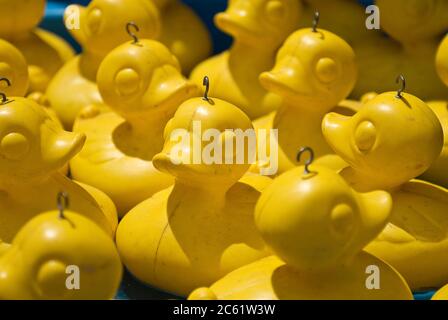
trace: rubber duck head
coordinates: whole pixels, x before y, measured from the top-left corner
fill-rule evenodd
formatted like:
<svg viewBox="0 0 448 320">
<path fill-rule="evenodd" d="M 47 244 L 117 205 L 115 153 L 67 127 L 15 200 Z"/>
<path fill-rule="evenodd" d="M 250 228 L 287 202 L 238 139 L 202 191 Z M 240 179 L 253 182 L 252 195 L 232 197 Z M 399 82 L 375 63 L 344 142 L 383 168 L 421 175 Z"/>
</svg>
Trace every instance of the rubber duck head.
<svg viewBox="0 0 448 320">
<path fill-rule="evenodd" d="M 392 37 L 402 43 L 416 43 L 442 35 L 448 28 L 448 2 L 437 0 L 377 0 L 375 3 L 378 7 L 381 13 L 381 27 Z"/>
<path fill-rule="evenodd" d="M 179 105 L 184 101 L 199 94 L 199 89 L 182 75 L 179 63 L 175 56 L 162 44 L 153 40 L 140 40 L 136 43 L 132 42 L 121 45 L 108 54 L 100 66 L 97 76 L 97 81 L 100 92 L 105 102 L 118 113 L 126 119 L 137 118 L 144 114 L 171 113 L 171 117 Z"/>
<path fill-rule="evenodd" d="M 77 153 L 81 150 L 85 140 L 85 135 L 63 131 L 59 123 L 52 119 L 45 109 L 32 100 L 19 97 L 6 97 L 6 101 L 0 102 L 0 177 L 3 182 L 18 182 L 25 183 L 48 176 L 49 174 L 62 168 Z"/>
<path fill-rule="evenodd" d="M 153 163 L 156 168 L 172 175 L 179 181 L 192 185 L 231 185 L 244 175 L 250 166 L 250 133 L 254 132 L 253 139 L 255 135 L 252 124 L 247 115 L 234 105 L 222 100 L 205 96 L 203 98 L 193 98 L 180 105 L 173 118 L 167 123 L 164 134 L 165 142 L 163 150 L 153 158 Z M 249 133 L 242 140 L 238 139 L 238 133 Z"/>
<path fill-rule="evenodd" d="M 438 73 L 443 82 L 448 86 L 448 36 L 446 36 L 440 45 L 440 46 L 437 53 L 436 60 L 436 65 Z"/>
<path fill-rule="evenodd" d="M 397 92 L 389 92 L 381 94 L 370 100 L 352 117 L 345 116 L 335 113 L 330 113 L 325 116 L 322 126 L 324 136 L 332 149 L 348 163 L 358 173 L 379 185 L 386 187 L 396 187 L 418 176 L 427 170 L 432 163 L 440 154 L 443 144 L 443 134 L 441 125 L 435 114 L 423 101 L 412 95 L 402 92 L 404 87 Z"/>
<path fill-rule="evenodd" d="M 24 96 L 27 92 L 29 84 L 28 66 L 26 60 L 20 51 L 14 46 L 8 42 L 0 39 L 0 78 L 5 80 L 0 81 L 0 92 L 3 92 L 7 96 Z"/>
<path fill-rule="evenodd" d="M 40 214 L 28 222 L 17 234 L 11 246 L 0 258 L 0 298 L 5 299 L 112 299 L 118 289 L 122 273 L 122 266 L 114 243 L 106 233 L 92 221 L 79 214 L 66 210 L 52 211 Z M 79 287 L 68 287 L 77 285 L 77 276 Z"/>
<path fill-rule="evenodd" d="M 0 0 L 0 6 L 2 14 L 2 18 L 0 21 L 0 36 L 7 38 L 25 34 L 35 28 L 39 24 L 43 17 L 45 12 L 46 2 L 45 0 L 35 0 L 31 1 L 27 0 L 17 0 L 13 1 L 7 0 Z"/>
<path fill-rule="evenodd" d="M 87 7 L 78 5 L 71 5 L 67 7 L 65 14 L 66 21 L 69 21 L 73 15 L 79 15 L 79 28 L 70 28 L 71 34 L 85 50 L 100 56 L 104 56 L 110 51 L 119 45 L 129 40 L 129 30 L 126 29 L 126 25 L 131 22 L 138 26 L 138 30 L 141 37 L 151 39 L 157 37 L 160 31 L 160 22 L 158 10 L 151 1 L 143 0 L 92 0 Z"/>
<path fill-rule="evenodd" d="M 310 29 L 302 29 L 292 34 L 286 41 L 279 51 L 273 70 L 260 74 L 260 82 L 264 88 L 283 97 L 286 104 L 293 106 L 309 107 L 324 112 L 328 112 L 341 101 L 347 97 L 354 87 L 357 77 L 357 69 L 354 51 L 343 39 L 330 32 L 320 29 L 314 30 Z"/>
<path fill-rule="evenodd" d="M 390 194 L 384 191 L 375 191 L 367 193 L 359 193 L 353 190 L 341 176 L 329 168 L 310 165 L 295 168 L 276 178 L 270 186 L 264 190 L 256 205 L 255 214 L 256 225 L 265 241 L 278 257 L 288 264 L 301 270 L 318 271 L 342 266 L 353 258 L 371 241 L 379 234 L 388 221 L 392 207 L 392 202 Z"/>
<path fill-rule="evenodd" d="M 297 26 L 302 9 L 301 2 L 296 0 L 254 0 L 250 1 L 244 0 L 230 0 L 227 10 L 215 16 L 215 24 L 223 31 L 231 35 L 238 41 L 259 47 L 276 48 L 281 45 L 283 41 Z"/>
</svg>

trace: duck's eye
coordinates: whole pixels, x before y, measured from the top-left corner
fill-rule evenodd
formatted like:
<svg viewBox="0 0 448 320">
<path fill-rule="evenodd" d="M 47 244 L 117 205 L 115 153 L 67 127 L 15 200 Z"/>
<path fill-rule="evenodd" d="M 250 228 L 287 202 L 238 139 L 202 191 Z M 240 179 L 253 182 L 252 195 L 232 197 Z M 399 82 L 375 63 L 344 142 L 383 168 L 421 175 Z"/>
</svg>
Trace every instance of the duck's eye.
<svg viewBox="0 0 448 320">
<path fill-rule="evenodd" d="M 337 64 L 333 59 L 329 58 L 325 57 L 327 58 L 322 58 L 317 62 L 316 67 L 316 74 L 318 78 L 321 82 L 328 83 L 332 82 L 333 81 L 338 78 L 339 72 L 338 66 Z"/>
<path fill-rule="evenodd" d="M 333 209 L 331 213 L 331 224 L 332 230 L 336 236 L 345 236 L 349 234 L 352 230 L 354 226 L 354 213 L 352 207 L 346 204 L 337 204 Z"/>
<path fill-rule="evenodd" d="M 56 260 L 51 260 L 42 264 L 39 269 L 36 275 L 36 283 L 38 287 L 40 292 L 47 298 L 52 298 L 64 296 L 64 294 L 67 290 L 66 285 L 66 281 L 67 277 L 65 264 L 60 261 Z"/>
<path fill-rule="evenodd" d="M 10 160 L 17 160 L 23 157 L 29 150 L 29 142 L 27 138 L 23 135 L 19 133 L 10 133 L 3 137 L 0 144 L 1 150 L 1 154 L 5 157 Z"/>
<path fill-rule="evenodd" d="M 369 121 L 365 121 L 360 123 L 356 129 L 354 139 L 355 137 L 355 143 L 360 152 L 366 152 L 370 151 L 373 147 L 376 141 L 377 137 L 377 132 L 375 127 L 373 123 Z"/>
<path fill-rule="evenodd" d="M 266 3 L 265 11 L 267 19 L 270 21 L 278 21 L 282 19 L 284 15 L 285 11 L 285 10 L 284 6 L 282 2 L 277 0 L 271 0 Z"/>
<path fill-rule="evenodd" d="M 96 8 L 90 11 L 87 17 L 87 25 L 91 33 L 97 33 L 101 25 L 102 17 L 102 12 L 100 9 Z"/>
<path fill-rule="evenodd" d="M 128 96 L 138 92 L 140 85 L 140 76 L 135 70 L 130 68 L 126 68 L 118 72 L 115 78 L 115 86 L 117 91 L 120 96 Z"/>
</svg>

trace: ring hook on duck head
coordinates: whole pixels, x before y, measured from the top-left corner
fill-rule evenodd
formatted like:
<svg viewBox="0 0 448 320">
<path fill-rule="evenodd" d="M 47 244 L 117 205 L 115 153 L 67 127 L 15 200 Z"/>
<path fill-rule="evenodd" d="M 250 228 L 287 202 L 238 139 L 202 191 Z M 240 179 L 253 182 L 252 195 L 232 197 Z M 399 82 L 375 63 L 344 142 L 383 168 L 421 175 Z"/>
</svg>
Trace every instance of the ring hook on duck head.
<svg viewBox="0 0 448 320">
<path fill-rule="evenodd" d="M 320 12 L 316 10 L 314 13 L 313 23 L 312 30 L 313 32 L 317 32 L 317 28 L 319 23 L 320 17 Z"/>
<path fill-rule="evenodd" d="M 203 86 L 205 86 L 204 97 L 203 95 L 203 100 L 208 101 L 209 101 L 209 97 L 208 96 L 210 85 L 210 81 L 208 76 L 205 76 L 203 79 Z"/>
<path fill-rule="evenodd" d="M 406 87 L 406 80 L 404 76 L 403 75 L 400 75 L 396 78 L 396 82 L 397 84 L 401 82 L 401 87 L 398 89 L 396 97 L 397 98 L 401 99 L 402 97 L 402 93 L 405 91 Z"/>
<path fill-rule="evenodd" d="M 4 103 L 8 102 L 8 98 L 7 98 L 6 94 L 2 93 L 0 93 L 1 98 L 2 100 L 1 99 L 1 104 L 6 104 Z M 0 78 L 0 82 L 6 82 L 7 86 L 10 87 L 11 85 L 11 83 L 9 79 L 5 78 Z"/>
<path fill-rule="evenodd" d="M 132 28 L 137 32 L 141 31 L 140 30 L 140 29 L 136 23 L 131 21 L 132 22 L 127 23 L 126 28 L 127 33 L 134 39 L 133 44 L 137 44 L 139 42 L 139 38 L 138 37 L 131 29 Z"/>
<path fill-rule="evenodd" d="M 313 163 L 314 159 L 314 152 L 312 148 L 308 147 L 302 147 L 299 151 L 297 155 L 297 161 L 300 162 L 301 160 L 302 155 L 307 152 L 309 153 L 309 157 L 305 163 L 305 168 L 304 172 L 305 174 L 309 174 L 312 172 L 309 170 L 309 166 Z"/>
<path fill-rule="evenodd" d="M 68 208 L 69 206 L 69 197 L 67 193 L 65 192 L 59 192 L 57 196 L 57 205 L 59 212 L 59 218 L 61 219 L 65 219 L 64 210 Z"/>
</svg>

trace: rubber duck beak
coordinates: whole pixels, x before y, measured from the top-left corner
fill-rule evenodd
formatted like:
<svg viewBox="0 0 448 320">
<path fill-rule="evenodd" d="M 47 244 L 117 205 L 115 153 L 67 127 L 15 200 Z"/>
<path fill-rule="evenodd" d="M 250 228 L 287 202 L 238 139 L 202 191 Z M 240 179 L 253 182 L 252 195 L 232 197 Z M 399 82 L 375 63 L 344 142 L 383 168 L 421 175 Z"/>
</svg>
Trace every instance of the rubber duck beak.
<svg viewBox="0 0 448 320">
<path fill-rule="evenodd" d="M 165 107 L 178 107 L 183 102 L 188 99 L 199 95 L 199 88 L 193 83 L 183 77 L 177 69 L 172 66 L 165 66 L 158 68 L 154 71 L 151 83 L 148 90 L 143 97 L 144 105 L 156 108 Z"/>
<path fill-rule="evenodd" d="M 64 20 L 67 24 L 73 22 L 77 18 L 76 16 L 79 12 L 79 27 L 67 28 L 72 37 L 82 46 L 87 42 L 87 36 L 85 32 L 85 28 L 81 26 L 83 26 L 85 19 L 86 8 L 80 5 L 73 4 L 67 7 L 64 12 Z"/>
<path fill-rule="evenodd" d="M 350 121 L 352 117 L 343 115 L 333 112 L 326 115 L 323 120 L 322 125 L 322 131 L 325 138 L 327 142 L 336 154 L 340 155 L 346 161 L 354 159 L 353 149 L 350 146 L 350 134 L 349 127 Z"/>
<path fill-rule="evenodd" d="M 365 242 L 366 244 L 375 238 L 384 228 L 389 220 L 391 213 L 393 204 L 391 195 L 385 191 L 374 191 L 367 193 L 359 194 L 359 199 L 361 206 L 361 213 L 362 229 L 361 231 L 362 237 L 366 237 Z"/>
<path fill-rule="evenodd" d="M 259 80 L 262 86 L 267 90 L 275 93 L 287 98 L 291 98 L 298 95 L 305 97 L 311 97 L 315 91 L 311 87 L 309 83 L 301 81 L 300 79 L 308 79 L 302 66 L 298 63 L 287 62 L 285 63 L 277 64 L 274 69 L 268 72 L 264 72 L 260 75 Z"/>
<path fill-rule="evenodd" d="M 255 19 L 249 16 L 245 10 L 230 9 L 230 10 L 216 14 L 214 18 L 214 21 L 218 28 L 232 35 L 242 35 L 240 34 L 256 36 L 258 33 L 258 27 L 255 22 Z"/>
<path fill-rule="evenodd" d="M 55 128 L 44 124 L 41 129 L 41 139 L 42 159 L 50 168 L 59 168 L 63 166 L 81 150 L 85 142 L 86 138 L 84 134 L 65 131 L 61 129 L 55 130 Z"/>
</svg>

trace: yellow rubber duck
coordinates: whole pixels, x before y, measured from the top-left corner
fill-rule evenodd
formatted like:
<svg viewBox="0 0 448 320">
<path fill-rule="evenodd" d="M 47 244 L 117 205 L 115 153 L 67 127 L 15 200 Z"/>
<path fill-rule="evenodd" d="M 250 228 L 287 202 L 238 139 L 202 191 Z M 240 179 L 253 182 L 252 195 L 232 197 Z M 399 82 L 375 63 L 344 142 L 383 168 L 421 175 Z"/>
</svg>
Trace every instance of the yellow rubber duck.
<svg viewBox="0 0 448 320">
<path fill-rule="evenodd" d="M 250 166 L 245 160 L 239 163 L 237 153 L 246 155 L 249 148 L 247 143 L 240 149 L 236 144 L 236 129 L 244 130 L 253 129 L 250 119 L 237 107 L 220 99 L 210 98 L 207 94 L 202 98 L 194 98 L 183 103 L 165 128 L 165 143 L 163 151 L 153 158 L 153 163 L 156 168 L 175 177 L 175 185 L 160 192 L 136 206 L 120 221 L 116 239 L 121 258 L 128 270 L 141 281 L 166 291 L 185 297 L 195 288 L 209 285 L 231 271 L 266 256 L 268 252 L 255 227 L 254 220 L 254 206 L 261 192 L 272 180 L 258 175 L 243 176 Z M 205 153 L 208 147 L 206 135 L 212 132 L 221 151 L 216 151 L 217 162 L 209 162 L 207 158 L 197 161 L 197 147 Z M 176 142 L 178 133 L 185 135 L 181 142 Z M 233 146 L 238 151 L 230 153 L 229 147 Z M 177 157 L 182 152 L 182 158 Z"/>
<path fill-rule="evenodd" d="M 271 69 L 274 63 L 276 51 L 289 34 L 296 29 L 301 11 L 300 1 L 295 0 L 236 0 L 230 1 L 226 12 L 220 13 L 215 16 L 215 23 L 222 30 L 234 37 L 234 42 L 230 50 L 224 52 L 203 62 L 194 69 L 191 76 L 192 80 L 200 86 L 204 74 L 208 74 L 214 82 L 210 89 L 211 95 L 234 104 L 239 107 L 252 119 L 265 115 L 279 107 L 281 102 L 279 97 L 266 91 L 259 83 L 258 78 L 261 72 Z"/>
<path fill-rule="evenodd" d="M 300 29 L 292 34 L 285 42 L 278 53 L 276 63 L 273 69 L 260 75 L 260 81 L 263 87 L 267 90 L 283 98 L 282 106 L 276 113 L 257 120 L 254 125 L 258 128 L 271 128 L 278 130 L 279 163 L 279 173 L 283 172 L 297 165 L 295 160 L 298 148 L 303 145 L 310 145 L 318 158 L 324 157 L 328 159 L 319 159 L 331 166 L 342 167 L 346 165 L 342 160 L 335 156 L 322 135 L 321 124 L 325 114 L 335 109 L 342 112 L 344 108 L 350 114 L 355 113 L 354 107 L 348 105 L 344 107 L 342 102 L 349 94 L 353 88 L 357 77 L 357 67 L 353 50 L 344 40 L 332 33 L 322 29 L 317 29 L 319 13 L 316 12 L 313 28 Z"/>
<path fill-rule="evenodd" d="M 179 60 L 184 74 L 189 74 L 197 64 L 208 58 L 212 51 L 211 37 L 207 28 L 205 25 L 192 9 L 178 0 L 152 0 L 154 4 L 159 8 L 162 28 L 160 37 L 157 39 L 168 47 Z"/>
<path fill-rule="evenodd" d="M 151 161 L 154 156 L 162 150 L 164 142 L 163 134 L 165 125 L 174 114 L 177 108 L 183 101 L 198 95 L 198 88 L 182 76 L 178 61 L 165 46 L 154 40 L 138 40 L 138 42 L 129 42 L 114 49 L 103 61 L 98 72 L 98 85 L 105 102 L 116 112 L 99 113 L 90 107 L 82 111 L 74 126 L 74 131 L 86 133 L 87 141 L 82 151 L 71 162 L 71 171 L 74 178 L 100 189 L 110 196 L 116 205 L 121 217 L 134 206 L 158 192 L 172 185 L 174 181 L 172 177 L 155 169 Z"/>
<path fill-rule="evenodd" d="M 37 28 L 45 12 L 46 0 L 17 0 L 13 1 L 7 0 L 0 0 L 0 7 L 2 10 L 2 18 L 0 22 L 0 38 L 9 41 L 21 51 L 25 57 L 29 66 L 30 83 L 29 88 L 30 92 L 44 92 L 50 80 L 63 65 L 74 56 L 74 52 L 70 45 L 58 36 L 50 32 Z"/>
<path fill-rule="evenodd" d="M 20 97 L 8 97 L 1 93 L 0 111 L 0 166 L 0 238 L 8 244 L 24 224 L 37 214 L 50 209 L 54 206 L 54 199 L 61 190 L 71 193 L 74 205 L 74 210 L 93 220 L 112 237 L 117 224 L 116 210 L 110 200 L 103 195 L 95 198 L 83 188 L 60 173 L 61 168 L 82 148 L 85 138 L 84 134 L 77 134 L 63 131 L 59 124 L 52 119 L 45 109 L 32 100 Z M 99 195 L 100 191 L 94 191 L 94 195 Z"/>
<path fill-rule="evenodd" d="M 280 176 L 266 189 L 262 193 L 255 210 L 255 220 L 257 228 L 268 246 L 274 251 L 275 256 L 268 257 L 238 269 L 216 282 L 209 288 L 202 288 L 195 290 L 188 299 L 286 300 L 371 299 L 412 299 L 412 293 L 404 280 L 390 265 L 362 250 L 364 246 L 376 237 L 387 223 L 392 209 L 392 200 L 390 195 L 383 191 L 375 191 L 361 194 L 352 189 L 335 171 L 325 167 L 311 166 L 312 156 L 305 167 L 297 167 Z M 370 268 L 376 269 L 378 274 L 377 283 L 369 277 Z M 312 148 L 302 148 L 299 155 L 306 151 L 312 152 Z"/>
<path fill-rule="evenodd" d="M 444 187 L 448 187 L 448 100 L 440 100 L 438 101 L 430 101 L 428 104 L 438 117 L 442 125 L 444 133 L 444 145 L 441 153 L 439 157 L 421 177 L 423 179 L 442 186 Z M 446 36 L 440 45 L 436 57 L 436 67 L 440 77 L 444 83 L 448 86 L 448 36 Z"/>
<path fill-rule="evenodd" d="M 129 34 L 134 34 L 139 31 L 141 37 L 151 39 L 158 36 L 160 27 L 158 10 L 151 1 L 143 0 L 92 0 L 87 7 L 72 5 L 66 8 L 66 19 L 75 12 L 79 12 L 80 28 L 69 30 L 73 36 L 83 48 L 83 52 L 63 66 L 52 80 L 47 91 L 49 102 L 58 115 L 66 129 L 71 129 L 77 115 L 85 106 L 100 106 L 105 110 L 109 110 L 103 103 L 96 82 L 97 71 L 104 57 L 113 49 L 129 40 Z"/>
<path fill-rule="evenodd" d="M 323 134 L 336 153 L 351 165 L 340 173 L 356 190 L 364 192 L 376 189 L 388 190 L 392 195 L 394 203 L 390 223 L 378 238 L 366 247 L 366 251 L 388 262 L 402 274 L 413 290 L 418 290 L 442 286 L 448 282 L 448 217 L 446 213 L 448 209 L 448 190 L 420 180 L 413 180 L 427 169 L 439 155 L 443 144 L 443 134 L 441 125 L 433 111 L 422 101 L 415 96 L 403 92 L 405 85 L 405 78 L 401 75 L 402 87 L 398 92 L 389 92 L 381 94 L 367 102 L 355 116 L 349 117 L 331 113 L 323 119 Z"/>
<path fill-rule="evenodd" d="M 113 240 L 100 228 L 89 219 L 80 214 L 65 209 L 61 201 L 59 210 L 42 213 L 33 218 L 19 231 L 12 244 L 0 257 L 0 300 L 21 300 L 62 299 L 66 300 L 85 299 L 113 299 L 119 287 L 122 275 L 122 265 Z"/>
<path fill-rule="evenodd" d="M 431 299 L 432 300 L 448 300 L 448 285 L 446 285 L 440 289 L 435 293 Z"/>
</svg>

